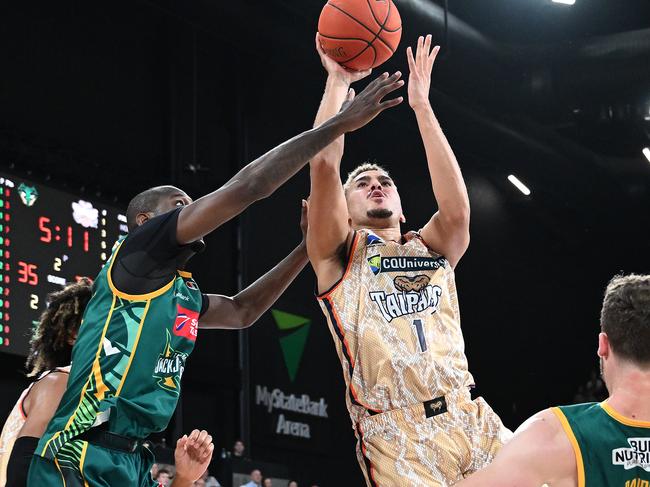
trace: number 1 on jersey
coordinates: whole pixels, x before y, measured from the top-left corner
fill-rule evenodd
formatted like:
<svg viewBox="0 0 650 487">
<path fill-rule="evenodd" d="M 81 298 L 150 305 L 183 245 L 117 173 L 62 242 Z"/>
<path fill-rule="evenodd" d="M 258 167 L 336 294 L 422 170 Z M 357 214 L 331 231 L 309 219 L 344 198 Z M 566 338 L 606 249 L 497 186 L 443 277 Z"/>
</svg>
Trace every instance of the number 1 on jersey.
<svg viewBox="0 0 650 487">
<path fill-rule="evenodd" d="M 421 320 L 417 319 L 418 320 L 414 320 L 413 324 L 415 328 L 419 343 L 421 352 L 426 352 L 427 348 L 426 338 L 424 334 L 423 324 Z"/>
</svg>

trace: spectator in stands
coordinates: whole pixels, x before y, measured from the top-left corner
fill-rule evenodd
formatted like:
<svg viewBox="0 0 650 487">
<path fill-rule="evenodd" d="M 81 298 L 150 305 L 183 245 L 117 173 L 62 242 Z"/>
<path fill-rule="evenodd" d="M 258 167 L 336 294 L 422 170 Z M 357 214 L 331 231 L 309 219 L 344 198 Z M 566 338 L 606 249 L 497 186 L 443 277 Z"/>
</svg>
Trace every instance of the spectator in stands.
<svg viewBox="0 0 650 487">
<path fill-rule="evenodd" d="M 250 472 L 253 468 L 253 463 L 246 455 L 246 450 L 244 442 L 240 439 L 236 439 L 233 445 L 232 452 L 228 452 L 224 449 L 221 456 L 221 460 L 219 463 L 219 472 L 218 474 L 219 480 L 224 487 L 238 487 L 232 485 L 233 473 L 243 473 Z"/>
<path fill-rule="evenodd" d="M 264 478 L 262 483 L 262 487 L 273 487 L 273 486 L 271 478 L 265 477 L 267 478 Z"/>
<path fill-rule="evenodd" d="M 202 480 L 204 483 L 200 486 L 203 487 L 221 487 L 221 485 L 214 476 L 210 476 L 208 469 L 206 469 L 199 480 Z"/>
<path fill-rule="evenodd" d="M 245 446 L 242 440 L 241 439 L 237 439 L 234 444 L 233 447 L 233 456 L 243 458 L 245 457 Z"/>
<path fill-rule="evenodd" d="M 299 487 L 298 482 L 294 480 L 290 480 L 287 487 Z"/>
<path fill-rule="evenodd" d="M 171 482 L 171 475 L 170 471 L 164 468 L 159 468 L 155 479 L 158 483 L 165 487 L 169 486 Z"/>
<path fill-rule="evenodd" d="M 250 476 L 250 481 L 247 483 L 239 487 L 262 487 L 262 474 L 260 470 L 259 469 L 255 469 L 251 471 Z"/>
</svg>

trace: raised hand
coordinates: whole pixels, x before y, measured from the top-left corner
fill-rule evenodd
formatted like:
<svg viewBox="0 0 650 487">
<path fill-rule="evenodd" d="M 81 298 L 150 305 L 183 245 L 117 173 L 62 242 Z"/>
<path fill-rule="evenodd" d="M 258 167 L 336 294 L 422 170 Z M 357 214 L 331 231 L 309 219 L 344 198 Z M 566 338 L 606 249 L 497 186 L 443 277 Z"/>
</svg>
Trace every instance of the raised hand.
<svg viewBox="0 0 650 487">
<path fill-rule="evenodd" d="M 400 79 L 401 74 L 399 71 L 391 75 L 384 73 L 368 85 L 365 89 L 355 96 L 354 90 L 350 89 L 346 100 L 341 110 L 337 116 L 344 123 L 345 131 L 348 132 L 356 130 L 364 126 L 372 120 L 383 111 L 389 108 L 399 105 L 403 100 L 402 96 L 392 99 L 382 101 L 385 96 L 403 86 L 404 81 Z"/>
<path fill-rule="evenodd" d="M 418 40 L 417 50 L 414 58 L 411 46 L 407 47 L 407 58 L 410 72 L 408 80 L 408 92 L 409 104 L 412 108 L 429 103 L 429 94 L 432 68 L 441 46 L 435 46 L 431 49 L 432 37 L 429 33 L 424 39 L 421 35 Z"/>
<path fill-rule="evenodd" d="M 320 57 L 323 66 L 327 72 L 330 78 L 342 82 L 348 86 L 352 83 L 368 76 L 373 71 L 370 69 L 361 71 L 357 71 L 346 68 L 331 58 L 323 51 L 317 33 L 316 35 L 316 49 Z"/>
<path fill-rule="evenodd" d="M 176 475 L 172 487 L 183 487 L 190 485 L 200 477 L 207 468 L 211 460 L 214 447 L 211 436 L 204 430 L 193 430 L 189 437 L 185 435 L 177 441 L 175 452 L 175 457 Z"/>
</svg>

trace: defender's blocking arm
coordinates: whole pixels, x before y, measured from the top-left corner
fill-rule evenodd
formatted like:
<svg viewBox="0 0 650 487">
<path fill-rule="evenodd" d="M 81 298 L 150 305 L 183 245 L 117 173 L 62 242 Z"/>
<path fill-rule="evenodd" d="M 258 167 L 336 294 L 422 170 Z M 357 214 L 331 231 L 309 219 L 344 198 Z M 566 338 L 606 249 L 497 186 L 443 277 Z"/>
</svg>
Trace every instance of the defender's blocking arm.
<svg viewBox="0 0 650 487">
<path fill-rule="evenodd" d="M 339 113 L 324 123 L 291 139 L 268 152 L 243 168 L 221 188 L 193 202 L 181 211 L 178 219 L 177 234 L 178 243 L 182 245 L 196 241 L 237 215 L 254 202 L 268 196 L 302 168 L 312 157 L 342 134 L 355 130 L 367 124 L 382 111 L 394 105 L 389 101 L 382 102 L 377 92 L 386 94 L 392 90 L 385 91 L 391 81 L 385 77 L 374 81 L 354 100 Z"/>
<path fill-rule="evenodd" d="M 303 233 L 303 240 L 292 252 L 274 267 L 236 295 L 232 297 L 212 294 L 208 295 L 209 301 L 209 307 L 199 320 L 199 328 L 214 328 L 241 329 L 251 326 L 265 312 L 273 305 L 308 262 L 305 240 L 307 229 L 307 203 L 303 200 L 300 226 Z"/>
<path fill-rule="evenodd" d="M 426 40 L 420 36 L 415 58 L 410 47 L 406 50 L 410 73 L 408 85 L 409 103 L 415 113 L 427 156 L 429 171 L 438 210 L 421 231 L 422 238 L 435 251 L 445 256 L 452 266 L 456 265 L 469 245 L 469 221 L 470 209 L 467 191 L 460 169 L 454 154 L 435 116 L 429 101 L 429 92 L 432 68 L 440 46 L 431 47 L 431 35 L 427 35 Z"/>
</svg>

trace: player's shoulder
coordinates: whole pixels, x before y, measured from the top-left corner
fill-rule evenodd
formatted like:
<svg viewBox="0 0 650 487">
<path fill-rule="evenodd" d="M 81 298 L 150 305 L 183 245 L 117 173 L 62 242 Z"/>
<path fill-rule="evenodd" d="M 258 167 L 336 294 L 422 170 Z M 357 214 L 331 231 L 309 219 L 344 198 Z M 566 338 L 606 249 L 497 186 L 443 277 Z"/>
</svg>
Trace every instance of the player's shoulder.
<svg viewBox="0 0 650 487">
<path fill-rule="evenodd" d="M 67 370 L 55 369 L 45 375 L 36 382 L 33 387 L 33 393 L 40 394 L 47 394 L 54 390 L 65 389 L 67 385 L 69 374 Z"/>
<path fill-rule="evenodd" d="M 562 420 L 562 416 L 557 407 L 553 407 L 538 412 L 525 421 L 515 432 L 515 437 L 526 437 L 525 445 L 533 449 L 538 452 L 545 452 L 544 456 L 549 460 L 555 458 L 560 458 L 566 455 L 571 455 L 572 451 L 572 446 L 566 433 L 566 426 Z"/>
</svg>

